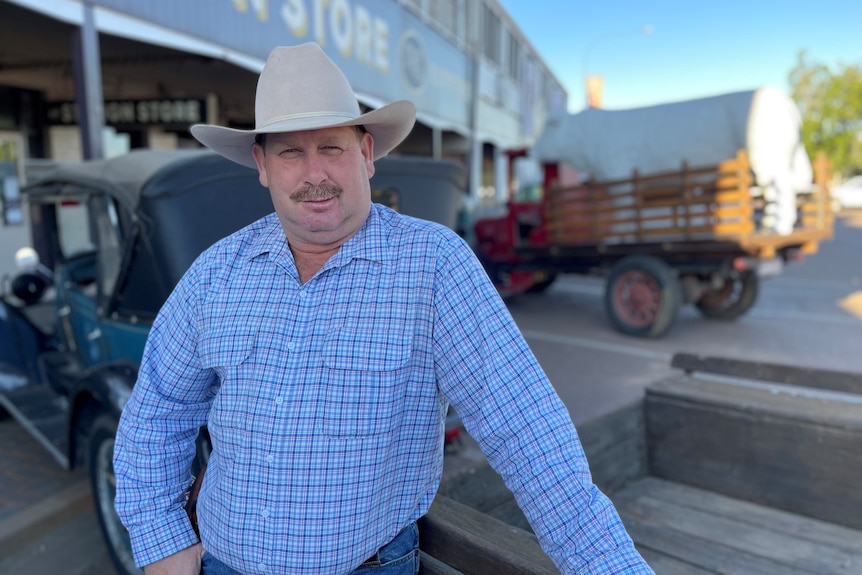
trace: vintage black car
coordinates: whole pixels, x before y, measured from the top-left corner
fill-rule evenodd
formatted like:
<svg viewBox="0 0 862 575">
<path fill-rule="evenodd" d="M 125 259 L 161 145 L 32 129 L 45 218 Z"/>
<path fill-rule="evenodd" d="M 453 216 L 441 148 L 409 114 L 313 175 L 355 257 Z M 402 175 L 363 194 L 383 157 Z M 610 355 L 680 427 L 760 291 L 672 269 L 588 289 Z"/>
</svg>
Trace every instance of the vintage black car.
<svg viewBox="0 0 862 575">
<path fill-rule="evenodd" d="M 109 160 L 63 165 L 23 190 L 29 207 L 33 246 L 19 250 L 21 273 L 5 283 L 0 308 L 0 404 L 21 422 L 65 468 L 89 467 L 99 521 L 119 573 L 140 573 L 133 563 L 127 534 L 114 511 L 113 445 L 118 419 L 135 381 L 146 338 L 158 310 L 191 262 L 212 243 L 273 210 L 269 192 L 258 181 L 257 172 L 204 150 L 144 150 Z M 378 162 L 378 172 L 372 181 L 374 197 L 404 211 L 453 226 L 464 177 L 461 165 L 418 158 L 387 158 Z M 200 436 L 200 458 L 206 458 L 206 430 Z"/>
<path fill-rule="evenodd" d="M 114 491 L 112 457 L 117 420 L 134 384 L 148 331 L 158 310 L 190 263 L 213 242 L 273 210 L 268 191 L 258 183 L 257 173 L 206 151 L 156 151 L 146 150 L 103 161 L 64 165 L 23 190 L 29 204 L 33 246 L 20 252 L 24 269 L 4 292 L 0 324 L 0 400 L 7 411 L 23 423 L 65 468 L 89 467 L 96 509 L 111 553 L 121 573 L 140 572 L 134 567 L 126 534 L 113 509 Z"/>
</svg>

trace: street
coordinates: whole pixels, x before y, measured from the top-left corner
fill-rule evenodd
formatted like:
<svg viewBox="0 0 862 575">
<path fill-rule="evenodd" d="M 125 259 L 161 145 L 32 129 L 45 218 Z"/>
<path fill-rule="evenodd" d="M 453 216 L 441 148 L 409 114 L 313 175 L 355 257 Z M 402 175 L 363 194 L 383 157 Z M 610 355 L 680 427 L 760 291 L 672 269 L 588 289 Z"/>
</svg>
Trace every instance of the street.
<svg viewBox="0 0 862 575">
<path fill-rule="evenodd" d="M 789 262 L 780 276 L 763 280 L 757 302 L 751 311 L 735 321 L 727 322 L 703 319 L 694 306 L 682 307 L 676 322 L 664 337 L 654 340 L 627 337 L 612 329 L 603 309 L 603 280 L 569 275 L 560 279 L 543 295 L 518 297 L 509 301 L 509 308 L 543 367 L 568 407 L 576 423 L 587 421 L 639 397 L 644 386 L 670 372 L 669 361 L 674 353 L 682 352 L 862 373 L 862 211 L 836 218 L 834 239 L 821 244 L 819 253 L 801 262 Z"/>
<path fill-rule="evenodd" d="M 609 412 L 640 397 L 645 386 L 670 372 L 669 360 L 676 351 L 862 373 L 862 211 L 837 217 L 834 240 L 821 244 L 819 253 L 802 262 L 788 264 L 781 276 L 764 281 L 755 308 L 734 322 L 704 320 L 692 306 L 684 307 L 670 332 L 658 340 L 635 339 L 615 332 L 604 315 L 602 279 L 570 276 L 561 278 L 543 295 L 519 296 L 507 302 L 514 317 L 577 424 Z M 10 556 L 0 558 L 0 575 L 23 573 L 37 575 L 62 572 L 70 575 L 97 574 L 114 575 L 91 506 L 49 530 L 45 536 L 33 539 Z M 34 458 L 51 458 L 33 441 Z M 469 449 L 459 456 L 468 462 L 477 455 Z M 0 423 L 0 433 L 7 433 L 12 421 Z"/>
</svg>

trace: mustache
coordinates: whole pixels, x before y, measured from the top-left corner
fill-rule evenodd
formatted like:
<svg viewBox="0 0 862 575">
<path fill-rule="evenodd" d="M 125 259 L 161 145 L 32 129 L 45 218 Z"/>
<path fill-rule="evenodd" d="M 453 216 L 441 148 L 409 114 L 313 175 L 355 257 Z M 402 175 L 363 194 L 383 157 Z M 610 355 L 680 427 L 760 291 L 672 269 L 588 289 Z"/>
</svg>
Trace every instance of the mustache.
<svg viewBox="0 0 862 575">
<path fill-rule="evenodd" d="M 293 192 L 290 196 L 291 200 L 300 202 L 305 201 L 317 201 L 340 197 L 344 190 L 339 186 L 327 182 L 323 182 L 319 184 L 307 184 Z"/>
</svg>

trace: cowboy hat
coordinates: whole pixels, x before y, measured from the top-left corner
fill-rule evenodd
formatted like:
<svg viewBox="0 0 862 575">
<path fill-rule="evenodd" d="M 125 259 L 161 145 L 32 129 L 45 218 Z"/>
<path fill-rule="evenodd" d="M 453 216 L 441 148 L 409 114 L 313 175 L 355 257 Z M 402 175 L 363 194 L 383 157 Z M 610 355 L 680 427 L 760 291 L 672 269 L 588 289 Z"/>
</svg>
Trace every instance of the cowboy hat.
<svg viewBox="0 0 862 575">
<path fill-rule="evenodd" d="M 198 124 L 191 127 L 191 134 L 204 145 L 229 159 L 246 166 L 257 167 L 251 151 L 257 134 L 288 132 L 361 125 L 374 137 L 374 160 L 386 155 L 408 135 L 415 122 L 415 107 L 408 101 L 398 101 L 361 115 L 359 105 L 346 77 L 315 42 L 296 46 L 277 47 L 270 54 L 258 79 L 255 104 L 255 129 L 242 130 L 213 125 Z"/>
</svg>

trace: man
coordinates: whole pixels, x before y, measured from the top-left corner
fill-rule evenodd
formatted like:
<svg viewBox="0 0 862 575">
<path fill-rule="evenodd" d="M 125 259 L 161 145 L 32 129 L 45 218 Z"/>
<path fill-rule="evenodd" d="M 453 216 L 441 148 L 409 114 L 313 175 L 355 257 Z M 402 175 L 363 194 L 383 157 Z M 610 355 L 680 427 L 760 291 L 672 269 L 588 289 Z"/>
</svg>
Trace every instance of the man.
<svg viewBox="0 0 862 575">
<path fill-rule="evenodd" d="M 397 102 L 363 115 L 345 77 L 315 43 L 274 49 L 261 73 L 256 94 L 256 128 L 249 131 L 196 125 L 191 132 L 204 144 L 231 159 L 258 168 L 261 184 L 269 189 L 276 212 L 217 243 L 194 263 L 163 307 L 151 331 L 136 386 L 122 416 L 116 442 L 117 509 L 130 532 L 135 558 L 148 574 L 197 574 L 203 560 L 203 573 L 362 573 L 415 574 L 418 569 L 416 520 L 428 510 L 441 478 L 445 416 L 450 401 L 496 470 L 502 474 L 550 556 L 564 573 L 653 573 L 636 552 L 611 503 L 594 487 L 573 423 L 471 250 L 456 234 L 442 226 L 403 216 L 369 201 L 374 160 L 391 151 L 411 131 L 416 115 L 411 103 Z M 202 548 L 182 508 L 197 429 L 206 422 L 214 447 L 197 504 Z"/>
</svg>

